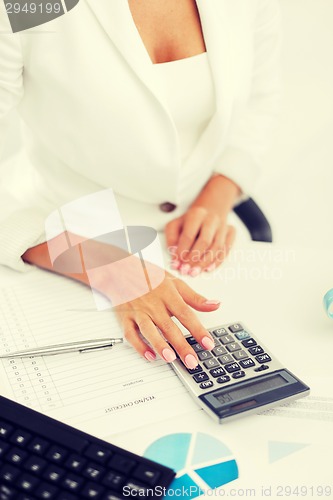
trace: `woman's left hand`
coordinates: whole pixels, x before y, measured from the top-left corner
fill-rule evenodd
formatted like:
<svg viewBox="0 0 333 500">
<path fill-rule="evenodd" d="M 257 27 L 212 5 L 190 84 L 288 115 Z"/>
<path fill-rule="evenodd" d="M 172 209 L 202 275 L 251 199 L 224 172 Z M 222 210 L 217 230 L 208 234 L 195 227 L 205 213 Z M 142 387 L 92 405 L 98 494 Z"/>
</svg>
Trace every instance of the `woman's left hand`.
<svg viewBox="0 0 333 500">
<path fill-rule="evenodd" d="M 165 228 L 165 232 L 167 244 L 172 257 L 172 261 L 171 268 L 179 270 L 181 274 L 185 275 L 196 276 L 204 270 L 211 271 L 221 264 L 229 252 L 235 237 L 235 231 L 234 227 L 227 224 L 226 217 L 220 216 L 217 212 L 201 206 L 192 206 L 185 214 L 169 222 Z"/>
</svg>

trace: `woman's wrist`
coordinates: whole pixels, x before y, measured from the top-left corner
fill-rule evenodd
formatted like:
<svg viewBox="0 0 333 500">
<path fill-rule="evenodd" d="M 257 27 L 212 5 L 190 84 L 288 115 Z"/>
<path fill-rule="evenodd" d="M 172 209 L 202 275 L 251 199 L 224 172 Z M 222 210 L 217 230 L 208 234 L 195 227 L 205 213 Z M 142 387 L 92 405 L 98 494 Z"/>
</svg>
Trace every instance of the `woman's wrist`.
<svg viewBox="0 0 333 500">
<path fill-rule="evenodd" d="M 203 207 L 210 211 L 215 213 L 224 219 L 228 214 L 241 194 L 240 187 L 230 179 L 219 174 L 216 174 L 211 177 L 202 190 L 191 206 L 194 207 Z"/>
</svg>

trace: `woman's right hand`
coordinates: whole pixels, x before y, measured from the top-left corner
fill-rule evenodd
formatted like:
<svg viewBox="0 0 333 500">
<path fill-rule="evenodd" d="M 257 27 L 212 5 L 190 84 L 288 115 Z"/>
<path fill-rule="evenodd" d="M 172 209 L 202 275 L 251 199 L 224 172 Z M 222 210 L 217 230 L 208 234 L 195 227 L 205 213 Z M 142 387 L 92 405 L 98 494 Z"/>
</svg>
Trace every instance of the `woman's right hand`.
<svg viewBox="0 0 333 500">
<path fill-rule="evenodd" d="M 149 292 L 135 299 L 115 307 L 116 312 L 123 329 L 125 337 L 140 354 L 150 361 L 155 359 L 155 352 L 163 359 L 168 362 L 173 362 L 176 358 L 175 350 L 186 366 L 191 369 L 195 368 L 198 364 L 197 354 L 186 340 L 181 331 L 172 319 L 173 316 L 186 328 L 204 349 L 210 350 L 214 348 L 214 341 L 210 334 L 201 323 L 191 308 L 200 311 L 208 312 L 217 310 L 221 302 L 214 300 L 209 300 L 197 293 L 181 280 L 176 278 L 167 272 L 161 284 Z"/>
</svg>

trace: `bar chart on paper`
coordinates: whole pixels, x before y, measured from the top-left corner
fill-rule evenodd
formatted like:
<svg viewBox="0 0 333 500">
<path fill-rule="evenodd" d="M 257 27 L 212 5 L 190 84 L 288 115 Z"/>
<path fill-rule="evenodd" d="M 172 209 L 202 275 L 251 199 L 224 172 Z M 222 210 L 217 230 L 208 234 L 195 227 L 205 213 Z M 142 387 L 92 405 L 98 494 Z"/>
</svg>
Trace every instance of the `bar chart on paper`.
<svg viewBox="0 0 333 500">
<path fill-rule="evenodd" d="M 167 493 L 165 498 L 172 498 L 176 489 L 187 491 L 186 497 L 193 498 L 199 497 L 204 492 L 210 489 L 218 488 L 238 478 L 238 468 L 237 463 L 230 450 L 223 442 L 208 434 L 197 432 L 199 433 L 180 433 L 170 434 L 162 437 L 153 442 L 146 450 L 144 455 L 148 458 L 156 461 L 172 468 L 178 473 L 170 487 L 169 494 Z"/>
</svg>

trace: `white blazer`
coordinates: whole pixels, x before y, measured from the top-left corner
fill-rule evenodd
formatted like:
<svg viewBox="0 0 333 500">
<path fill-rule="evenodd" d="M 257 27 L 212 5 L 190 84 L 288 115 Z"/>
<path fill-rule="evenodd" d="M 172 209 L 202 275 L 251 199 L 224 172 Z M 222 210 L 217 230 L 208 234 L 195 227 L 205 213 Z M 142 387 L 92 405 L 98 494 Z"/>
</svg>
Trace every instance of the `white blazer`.
<svg viewBox="0 0 333 500">
<path fill-rule="evenodd" d="M 80 0 L 77 6 L 65 15 L 43 25 L 17 34 L 11 33 L 3 2 L 0 0 L 0 120 L 13 107 L 17 107 L 23 122 L 24 142 L 29 164 L 34 168 L 35 194 L 24 199 L 19 192 L 13 194 L 25 204 L 20 207 L 15 202 L 10 214 L 2 207 L 0 263 L 20 268 L 19 257 L 26 249 L 42 239 L 44 218 L 48 210 L 85 193 L 111 187 L 119 198 L 120 207 L 137 216 L 143 206 L 143 218 L 154 213 L 161 215 L 160 224 L 183 212 L 214 172 L 220 173 L 234 180 L 245 193 L 250 193 L 259 172 L 259 159 L 266 147 L 276 113 L 279 89 L 278 80 L 278 55 L 280 32 L 278 0 L 197 0 L 202 27 L 216 92 L 216 111 L 184 167 L 188 173 L 188 191 L 180 198 L 176 187 L 181 158 L 177 132 L 151 61 L 134 23 L 126 0 Z M 175 203 L 179 209 L 171 215 L 161 214 L 158 205 L 166 201 Z M 27 164 L 22 161 L 21 170 L 28 169 Z M 129 215 L 125 222 L 134 222 Z"/>
</svg>

